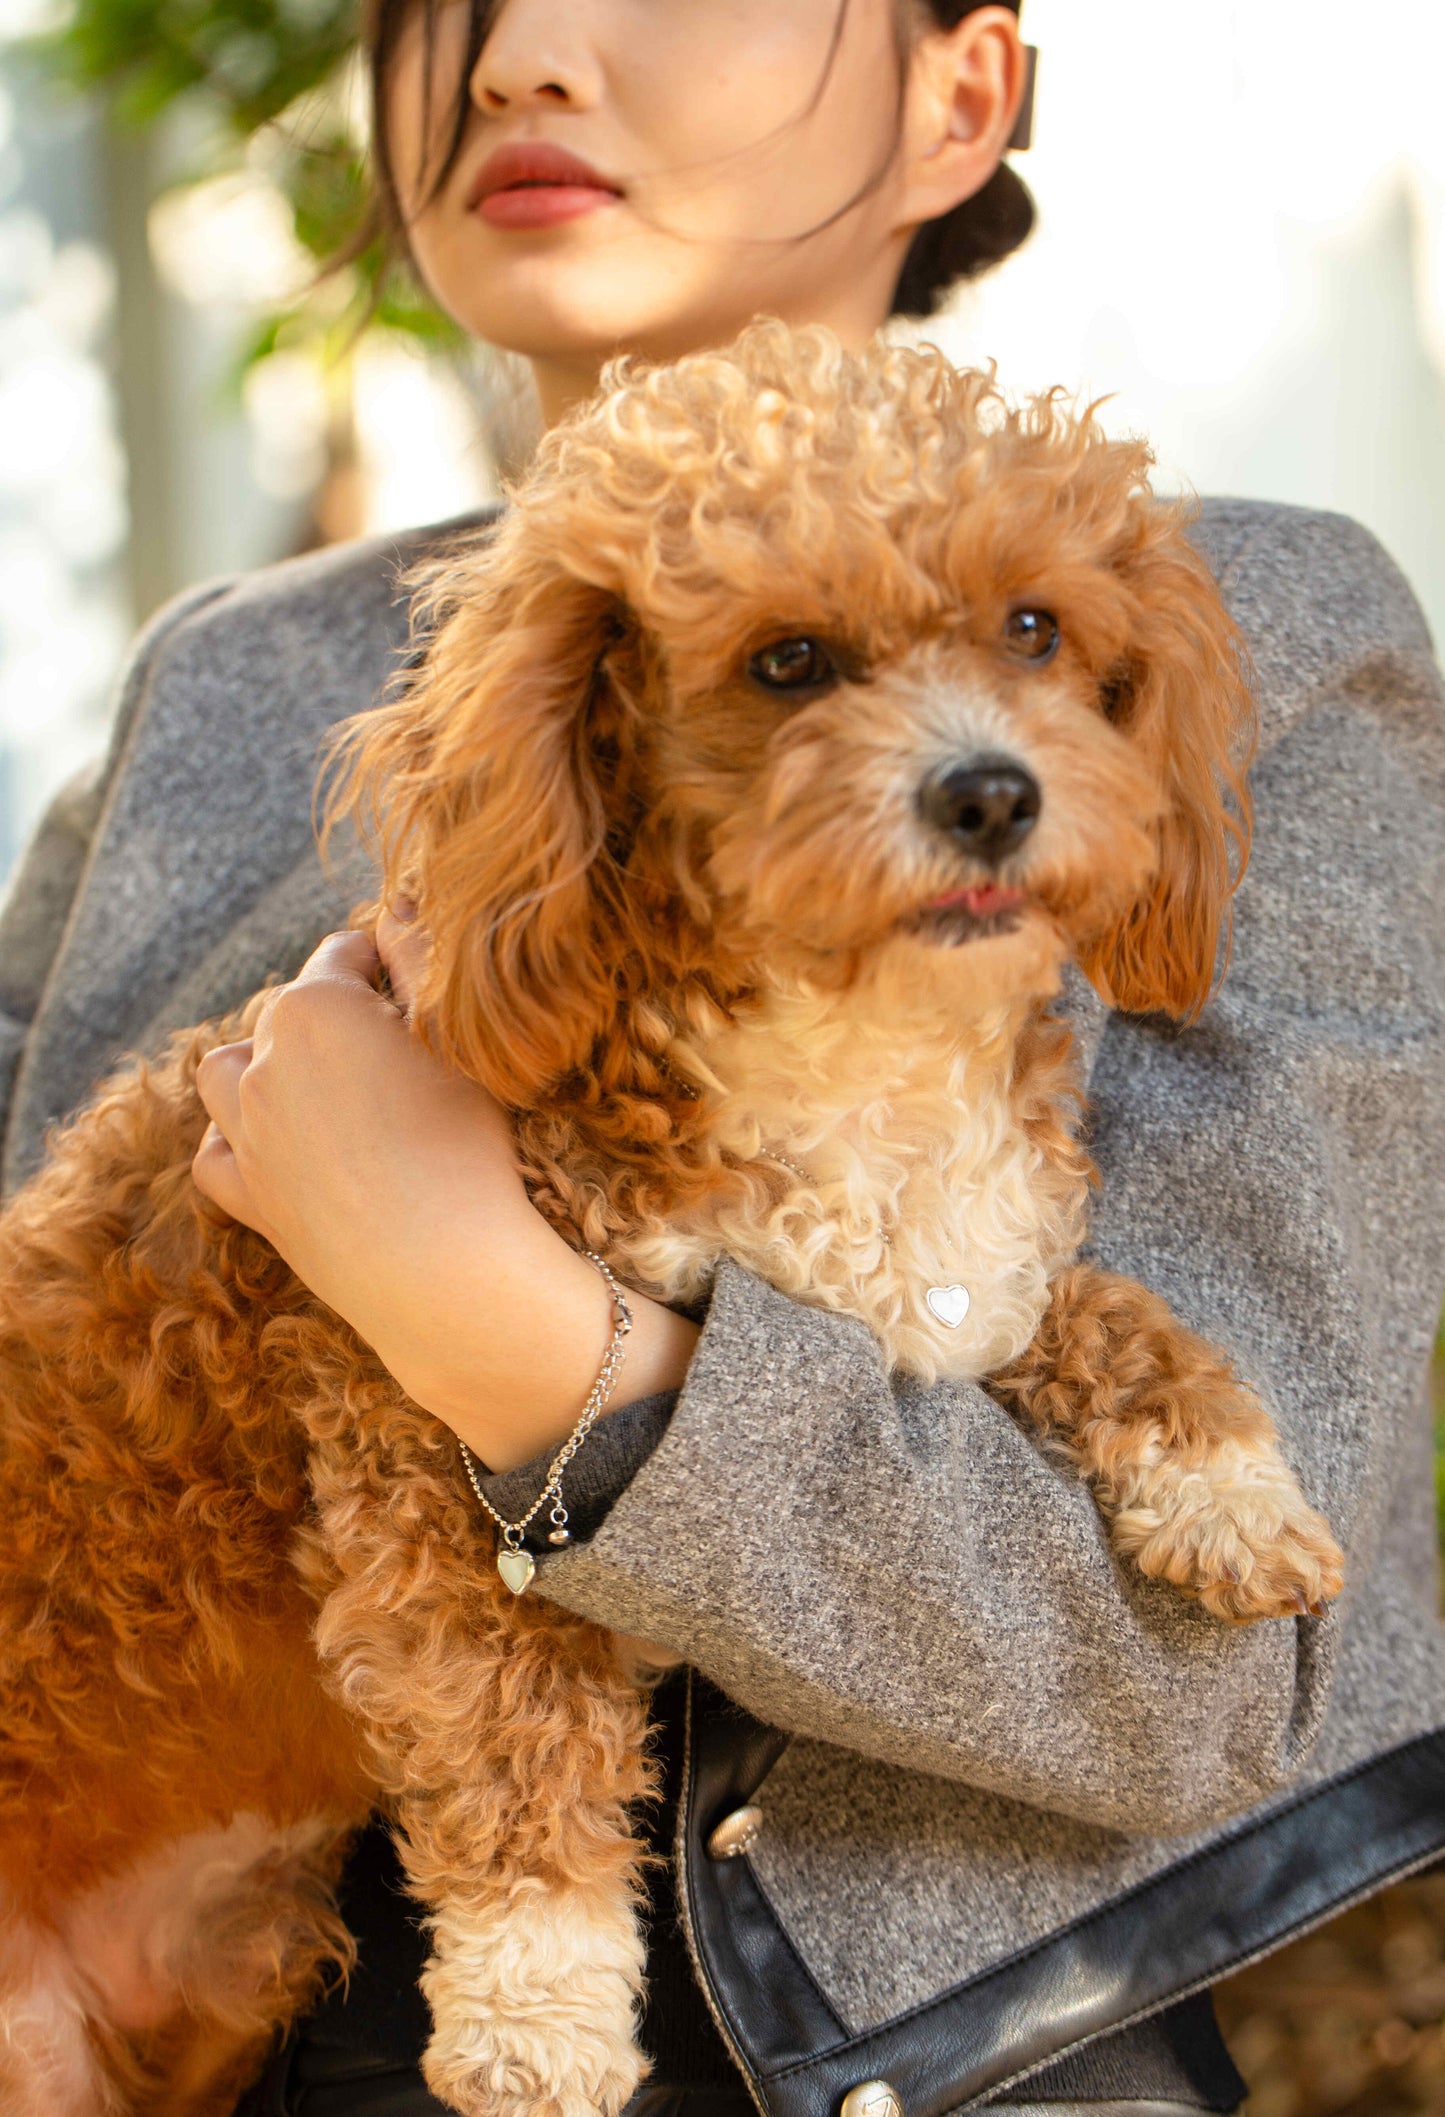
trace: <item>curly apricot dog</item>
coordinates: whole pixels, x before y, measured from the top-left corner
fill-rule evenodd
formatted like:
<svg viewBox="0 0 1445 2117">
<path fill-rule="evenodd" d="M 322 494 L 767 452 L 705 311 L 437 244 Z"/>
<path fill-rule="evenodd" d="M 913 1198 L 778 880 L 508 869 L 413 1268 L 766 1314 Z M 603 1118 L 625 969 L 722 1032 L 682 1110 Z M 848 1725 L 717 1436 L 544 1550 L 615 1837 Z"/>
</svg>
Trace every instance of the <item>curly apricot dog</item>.
<svg viewBox="0 0 1445 2117">
<path fill-rule="evenodd" d="M 1048 1010 L 1070 956 L 1114 1007 L 1193 1016 L 1214 984 L 1248 821 L 1242 777 L 1253 721 L 1239 645 L 1177 509 L 1150 496 L 1146 455 L 1049 398 L 1009 411 L 986 378 L 904 350 L 845 355 L 826 334 L 759 324 L 728 352 L 611 374 L 601 395 L 550 436 L 501 528 L 433 571 L 423 599 L 432 645 L 402 697 L 353 725 L 341 801 L 374 827 L 387 889 L 414 895 L 435 942 L 420 1031 L 512 1108 L 538 1206 L 664 1300 L 696 1295 L 726 1252 L 798 1298 L 866 1319 L 897 1371 L 979 1379 L 1091 1482 L 1119 1550 L 1232 1621 L 1289 1615 L 1338 1592 L 1340 1556 L 1282 1460 L 1269 1419 L 1228 1367 L 1144 1289 L 1078 1260 L 1089 1183 L 1067 1027 Z M 649 1789 L 645 1701 L 605 1634 L 499 1582 L 448 1436 L 257 1237 L 210 1214 L 191 1185 L 200 1054 L 246 1024 L 244 1011 L 104 1086 L 0 1223 L 0 2019 L 0 2098 L 11 2117 L 222 2111 L 269 2038 L 349 1950 L 329 1890 L 347 1834 L 379 1799 L 393 1816 L 413 1887 L 433 1916 L 431 2085 L 470 2117 L 573 2117 L 618 2111 L 639 2080 L 635 1803 Z"/>
</svg>

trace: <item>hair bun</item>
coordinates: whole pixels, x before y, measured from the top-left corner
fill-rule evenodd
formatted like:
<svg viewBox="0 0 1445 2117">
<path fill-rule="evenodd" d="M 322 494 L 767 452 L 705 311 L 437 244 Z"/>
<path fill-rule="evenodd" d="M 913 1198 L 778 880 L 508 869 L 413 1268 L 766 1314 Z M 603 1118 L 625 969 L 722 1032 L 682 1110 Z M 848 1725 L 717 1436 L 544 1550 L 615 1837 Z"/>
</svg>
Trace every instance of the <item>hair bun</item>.
<svg viewBox="0 0 1445 2117">
<path fill-rule="evenodd" d="M 1036 216 L 1033 198 L 1023 181 L 1008 164 L 1002 162 L 982 189 L 948 213 L 919 227 L 909 248 L 894 292 L 891 314 L 923 317 L 936 313 L 956 283 L 974 278 L 1018 249 L 1032 231 Z"/>
</svg>

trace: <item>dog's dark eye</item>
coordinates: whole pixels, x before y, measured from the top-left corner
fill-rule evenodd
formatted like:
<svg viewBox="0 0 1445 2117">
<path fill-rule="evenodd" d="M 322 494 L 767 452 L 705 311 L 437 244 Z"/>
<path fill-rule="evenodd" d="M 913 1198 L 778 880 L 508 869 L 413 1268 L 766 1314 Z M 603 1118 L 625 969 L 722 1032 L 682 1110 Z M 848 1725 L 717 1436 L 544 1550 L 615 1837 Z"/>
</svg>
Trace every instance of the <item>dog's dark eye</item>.
<svg viewBox="0 0 1445 2117">
<path fill-rule="evenodd" d="M 753 655 L 748 664 L 749 675 L 767 689 L 793 693 L 824 688 L 836 680 L 837 671 L 829 655 L 817 641 L 808 637 L 788 637 L 768 644 Z"/>
<path fill-rule="evenodd" d="M 1011 613 L 1005 627 L 1005 634 L 1011 650 L 1021 658 L 1038 663 L 1048 661 L 1057 651 L 1061 637 L 1059 625 L 1053 614 L 1041 608 L 1025 607 Z"/>
</svg>

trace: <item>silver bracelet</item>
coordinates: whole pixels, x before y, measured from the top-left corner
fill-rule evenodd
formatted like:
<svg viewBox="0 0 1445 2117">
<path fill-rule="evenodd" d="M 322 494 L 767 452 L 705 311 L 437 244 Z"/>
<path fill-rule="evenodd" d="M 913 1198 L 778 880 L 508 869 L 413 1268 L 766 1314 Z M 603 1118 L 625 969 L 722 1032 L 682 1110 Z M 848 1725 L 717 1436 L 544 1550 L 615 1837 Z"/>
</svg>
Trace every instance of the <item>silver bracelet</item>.
<svg viewBox="0 0 1445 2117">
<path fill-rule="evenodd" d="M 550 1465 L 541 1493 L 526 1514 L 511 1524 L 503 1519 L 483 1492 L 474 1457 L 464 1441 L 459 1440 L 464 1467 L 477 1500 L 502 1532 L 497 1558 L 497 1570 L 514 1595 L 524 1592 L 536 1570 L 533 1556 L 521 1547 L 523 1534 L 538 1512 L 551 1500 L 549 1543 L 561 1546 L 570 1540 L 567 1511 L 560 1494 L 563 1474 L 610 1399 L 624 1356 L 625 1340 L 633 1325 L 632 1314 L 623 1289 L 604 1259 L 592 1251 L 582 1253 L 607 1282 L 614 1309 L 614 1329 L 599 1372 L 577 1422 Z"/>
</svg>

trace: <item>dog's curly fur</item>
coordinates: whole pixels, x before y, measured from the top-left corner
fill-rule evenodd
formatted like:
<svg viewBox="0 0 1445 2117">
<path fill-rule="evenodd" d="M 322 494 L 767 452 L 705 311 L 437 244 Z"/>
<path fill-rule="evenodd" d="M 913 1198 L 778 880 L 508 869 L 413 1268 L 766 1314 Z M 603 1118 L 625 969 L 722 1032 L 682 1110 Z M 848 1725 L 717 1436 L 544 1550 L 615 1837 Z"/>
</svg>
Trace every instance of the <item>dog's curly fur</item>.
<svg viewBox="0 0 1445 2117">
<path fill-rule="evenodd" d="M 596 400 L 549 437 L 501 529 L 433 570 L 422 598 L 430 649 L 401 697 L 352 726 L 333 807 L 371 821 L 388 890 L 413 894 L 434 940 L 420 1032 L 512 1108 L 536 1201 L 559 1224 L 666 1299 L 697 1293 L 724 1251 L 801 1297 L 865 1317 L 895 1369 L 978 1377 L 1092 1483 L 1119 1550 L 1231 1620 L 1294 1613 L 1338 1591 L 1340 1555 L 1283 1463 L 1268 1418 L 1217 1354 L 1143 1289 L 1078 1260 L 1089 1182 L 1067 1029 L 1048 1009 L 1070 955 L 1114 1006 L 1193 1016 L 1214 986 L 1246 835 L 1251 707 L 1241 649 L 1176 507 L 1152 499 L 1143 445 L 1112 440 L 1054 396 L 1011 411 L 990 382 L 923 352 L 843 353 L 826 333 L 758 324 L 731 350 L 647 372 L 619 365 Z M 473 2117 L 574 2117 L 618 2110 L 639 2081 L 636 1804 L 651 1788 L 644 1701 L 606 1634 L 498 1581 L 445 1435 L 255 1235 L 217 1220 L 191 1185 L 202 1052 L 245 1029 L 259 1002 L 108 1084 L 0 1222 L 0 2023 L 0 2095 L 17 2117 L 222 2111 L 268 2039 L 349 1953 L 329 1890 L 347 1834 L 380 1797 L 433 1923 L 431 2085 Z M 990 870 L 919 812 L 929 777 L 983 751 L 1018 759 L 1043 790 L 1037 828 Z M 823 644 L 828 675 L 796 697 L 758 679 L 758 649 L 802 636 Z M 1023 605 L 1054 614 L 1063 644 L 1047 663 L 1021 657 L 1007 624 Z M 930 1283 L 967 1283 L 969 1315 L 952 1329 L 927 1307 Z M 1004 883 L 1008 916 L 978 914 L 980 885 Z"/>
</svg>

